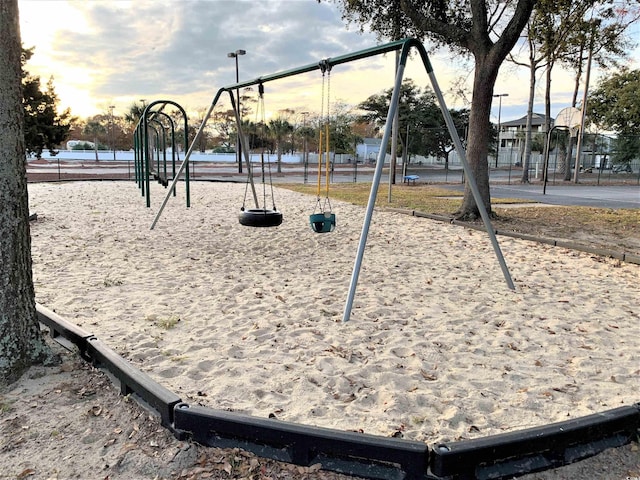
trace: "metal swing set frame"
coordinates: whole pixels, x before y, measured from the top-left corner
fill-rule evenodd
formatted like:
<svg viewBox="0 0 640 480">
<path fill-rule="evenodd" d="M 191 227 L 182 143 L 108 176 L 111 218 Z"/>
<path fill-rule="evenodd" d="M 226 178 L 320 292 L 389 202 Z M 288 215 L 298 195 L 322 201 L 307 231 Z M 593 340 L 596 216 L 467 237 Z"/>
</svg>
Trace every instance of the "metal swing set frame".
<svg viewBox="0 0 640 480">
<path fill-rule="evenodd" d="M 350 317 L 359 275 L 378 189 L 382 175 L 386 151 L 390 140 L 393 119 L 398 109 L 400 91 L 406 65 L 412 48 L 417 51 L 429 78 L 450 135 L 463 167 L 464 173 L 496 255 L 508 288 L 514 290 L 515 288 L 498 242 L 487 211 L 485 207 L 453 120 L 447 108 L 425 48 L 417 39 L 407 38 L 332 58 L 323 59 L 319 62 L 260 77 L 252 80 L 237 83 L 220 88 L 216 94 L 196 134 L 152 224 L 151 229 L 155 227 L 183 171 L 188 164 L 190 156 L 223 92 L 228 92 L 234 113 L 256 208 L 260 208 L 253 179 L 248 146 L 242 131 L 241 119 L 233 94 L 236 90 L 277 80 L 382 54 L 400 51 L 393 90 L 380 149 L 378 155 L 360 238 L 342 321 L 347 322 Z"/>
</svg>

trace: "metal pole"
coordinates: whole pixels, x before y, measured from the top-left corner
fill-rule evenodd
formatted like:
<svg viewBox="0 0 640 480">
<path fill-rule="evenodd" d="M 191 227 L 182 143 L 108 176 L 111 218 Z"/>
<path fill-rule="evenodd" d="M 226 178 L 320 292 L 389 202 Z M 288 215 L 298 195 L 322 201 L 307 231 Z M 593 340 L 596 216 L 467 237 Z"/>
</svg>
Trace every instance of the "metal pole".
<svg viewBox="0 0 640 480">
<path fill-rule="evenodd" d="M 230 91 L 230 96 L 232 107 L 234 111 L 236 119 L 238 133 L 241 143 L 244 144 L 243 151 L 245 158 L 247 169 L 247 173 L 252 192 L 256 209 L 259 209 L 260 207 L 255 186 L 252 166 L 251 168 L 250 150 L 248 145 L 246 145 L 246 139 L 243 133 L 241 122 L 240 113 L 234 104 L 233 94 Z M 262 162 L 262 166 L 264 170 L 264 162 Z M 263 177 L 264 179 L 264 172 Z"/>
<path fill-rule="evenodd" d="M 110 116 L 111 136 L 111 141 L 113 153 L 113 160 L 116 161 L 116 154 L 114 134 L 113 115 L 113 109 L 115 108 L 114 104 L 109 106 Z"/>
<path fill-rule="evenodd" d="M 496 151 L 496 158 L 495 167 L 498 168 L 499 154 L 501 139 L 501 105 L 502 97 L 507 96 L 508 96 L 507 92 L 502 94 L 496 94 L 492 96 L 495 97 L 499 98 L 499 103 L 498 126 L 498 141 Z"/>
<path fill-rule="evenodd" d="M 386 126 L 378 155 L 377 161 L 366 211 L 350 284 L 342 321 L 346 322 L 349 320 L 355 296 L 356 288 L 365 248 L 369 229 L 372 217 L 385 159 L 387 146 L 391 132 L 391 128 L 397 109 L 405 63 L 403 58 L 397 68 L 395 84 L 386 121 Z"/>
<path fill-rule="evenodd" d="M 239 82 L 239 68 L 238 57 L 241 55 L 245 55 L 247 51 L 239 49 L 234 52 L 231 52 L 226 55 L 230 58 L 234 58 L 235 62 L 236 84 L 240 83 Z M 238 137 L 236 140 L 236 155 L 238 163 L 238 173 L 243 173 L 242 164 L 242 143 L 240 139 L 240 134 L 238 131 Z M 239 93 L 240 89 L 239 87 L 235 89 L 237 101 L 236 101 L 238 110 L 239 112 L 241 107 L 240 100 L 240 95 Z"/>
<path fill-rule="evenodd" d="M 515 290 L 515 286 L 513 282 L 499 245 L 487 211 L 482 199 L 474 177 L 466 158 L 466 153 L 462 145 L 452 118 L 446 107 L 442 93 L 439 87 L 433 71 L 428 69 L 428 73 L 442 112 L 451 137 L 454 141 L 454 145 L 462 163 L 464 172 L 468 182 L 478 209 L 498 260 L 506 282 L 509 289 Z"/>
<path fill-rule="evenodd" d="M 387 202 L 392 203 L 392 185 L 395 184 L 396 178 L 397 151 L 399 122 L 399 109 L 398 107 L 393 118 L 391 144 L 391 154 L 389 167 L 388 190 L 388 195 Z M 398 69 L 399 58 L 400 52 L 396 50 L 396 74 Z"/>
<path fill-rule="evenodd" d="M 238 131 L 237 146 L 238 173 L 242 173 L 242 143 L 240 140 L 240 131 Z M 235 55 L 236 79 L 236 83 L 240 82 L 239 81 L 239 71 L 238 58 L 238 54 Z M 239 89 L 236 89 L 237 106 L 238 112 L 241 118 L 240 108 L 241 109 Z"/>
</svg>

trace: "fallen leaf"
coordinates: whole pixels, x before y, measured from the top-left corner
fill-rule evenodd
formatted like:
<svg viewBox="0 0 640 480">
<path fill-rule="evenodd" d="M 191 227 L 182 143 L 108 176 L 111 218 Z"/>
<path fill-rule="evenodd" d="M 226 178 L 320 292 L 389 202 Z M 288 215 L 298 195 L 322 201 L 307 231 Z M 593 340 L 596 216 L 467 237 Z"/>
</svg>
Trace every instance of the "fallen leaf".
<svg viewBox="0 0 640 480">
<path fill-rule="evenodd" d="M 438 379 L 437 375 L 427 372 L 426 371 L 421 369 L 421 373 L 423 377 L 424 378 L 429 381 L 434 381 Z"/>
</svg>

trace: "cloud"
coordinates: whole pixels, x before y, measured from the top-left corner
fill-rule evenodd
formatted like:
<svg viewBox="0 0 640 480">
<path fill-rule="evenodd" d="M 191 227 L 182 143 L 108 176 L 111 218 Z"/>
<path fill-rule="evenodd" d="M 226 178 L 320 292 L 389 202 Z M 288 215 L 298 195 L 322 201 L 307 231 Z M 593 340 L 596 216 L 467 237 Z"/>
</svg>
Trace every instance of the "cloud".
<svg viewBox="0 0 640 480">
<path fill-rule="evenodd" d="M 305 0 L 19 0 L 23 38 L 27 47 L 35 45 L 35 54 L 27 66 L 29 71 L 46 79 L 53 75 L 55 87 L 63 107 L 71 107 L 74 114 L 84 116 L 106 111 L 107 105 L 116 105 L 116 112 L 124 113 L 133 102 L 144 98 L 148 101 L 161 98 L 177 101 L 187 109 L 206 107 L 219 88 L 235 83 L 235 61 L 226 54 L 243 48 L 248 53 L 238 58 L 241 81 L 318 62 L 322 59 L 370 48 L 378 43 L 375 35 L 367 32 L 359 33 L 359 25 L 346 25 L 337 6 L 338 2 Z M 354 104 L 393 85 L 393 54 L 340 65 L 332 73 L 332 98 Z M 313 72 L 275 82 L 267 87 L 272 109 L 289 108 L 316 111 L 320 103 L 320 73 Z M 504 118 L 523 115 L 526 110 L 529 74 L 523 69 L 514 69 L 504 64 L 495 91 L 510 93 L 502 104 Z M 448 94 L 462 76 L 470 86 L 474 66 L 442 49 L 430 56 L 440 86 L 451 105 L 457 107 L 466 106 Z M 573 81 L 557 70 L 554 74 L 554 109 L 565 107 L 566 92 L 572 89 Z M 428 83 L 423 67 L 409 64 L 406 73 L 424 88 Z"/>
<path fill-rule="evenodd" d="M 58 30 L 52 41 L 52 61 L 61 65 L 81 65 L 91 73 L 92 82 L 86 86 L 96 98 L 133 96 L 141 99 L 159 95 L 173 96 L 215 91 L 222 86 L 235 83 L 235 62 L 226 55 L 240 48 L 248 52 L 239 59 L 241 79 L 248 79 L 315 62 L 324 58 L 372 46 L 373 37 L 346 30 L 335 6 L 307 0 L 255 1 L 156 1 L 117 2 L 97 1 L 71 3 L 84 20 L 86 28 Z"/>
</svg>

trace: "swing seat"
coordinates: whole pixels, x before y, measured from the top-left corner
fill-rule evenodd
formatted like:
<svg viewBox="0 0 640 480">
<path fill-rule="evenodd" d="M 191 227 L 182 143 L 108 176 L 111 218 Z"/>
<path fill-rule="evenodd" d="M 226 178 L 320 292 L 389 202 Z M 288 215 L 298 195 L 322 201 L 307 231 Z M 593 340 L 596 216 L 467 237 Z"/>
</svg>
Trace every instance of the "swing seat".
<svg viewBox="0 0 640 480">
<path fill-rule="evenodd" d="M 275 210 L 263 209 L 249 209 L 247 210 L 243 210 L 239 216 L 239 221 L 241 225 L 253 227 L 272 227 L 279 226 L 283 220 L 283 216 L 281 212 Z"/>
<path fill-rule="evenodd" d="M 336 225 L 336 217 L 334 213 L 328 212 L 318 213 L 310 215 L 309 221 L 312 228 L 316 233 L 327 233 L 333 231 Z"/>
</svg>

